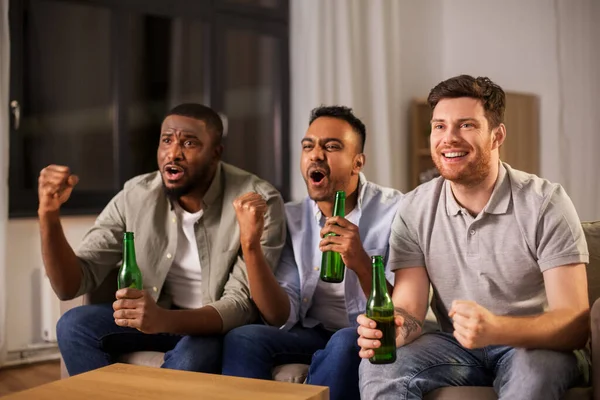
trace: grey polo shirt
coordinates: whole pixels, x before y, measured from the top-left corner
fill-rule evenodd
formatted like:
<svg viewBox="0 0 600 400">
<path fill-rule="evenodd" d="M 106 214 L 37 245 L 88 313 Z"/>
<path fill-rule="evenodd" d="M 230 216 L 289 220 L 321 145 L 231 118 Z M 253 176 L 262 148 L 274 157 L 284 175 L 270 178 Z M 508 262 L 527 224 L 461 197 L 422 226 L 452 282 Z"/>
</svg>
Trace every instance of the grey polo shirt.
<svg viewBox="0 0 600 400">
<path fill-rule="evenodd" d="M 202 270 L 202 303 L 214 308 L 222 318 L 224 332 L 241 325 L 253 322 L 257 317 L 257 310 L 250 297 L 245 263 L 241 254 L 239 228 L 232 203 L 237 196 L 250 191 L 257 192 L 265 198 L 268 208 L 265 218 L 265 228 L 261 240 L 262 249 L 271 268 L 275 271 L 286 237 L 286 230 L 283 201 L 278 191 L 270 184 L 254 175 L 225 163 L 220 163 L 215 176 L 203 199 L 203 217 L 195 224 L 195 233 Z M 76 252 L 82 266 L 83 278 L 77 295 L 91 292 L 101 284 L 112 269 L 117 268 L 122 260 L 122 241 L 125 230 L 134 232 L 137 261 L 142 273 L 144 287 L 161 306 L 169 308 L 172 300 L 162 290 L 177 250 L 179 219 L 164 192 L 160 173 L 154 172 L 133 178 L 124 184 L 124 188 L 115 196 L 98 217 L 94 225 L 86 234 Z"/>
<path fill-rule="evenodd" d="M 547 302 L 542 272 L 552 268 L 570 264 L 587 263 L 589 255 L 581 224 L 572 202 L 561 186 L 527 173 L 513 169 L 507 164 L 501 162 L 497 179 L 491 198 L 480 214 L 474 217 L 455 200 L 449 182 L 440 177 L 418 187 L 404 197 L 392 227 L 389 264 L 391 270 L 425 265 L 434 290 L 433 309 L 444 332 L 454 331 L 448 313 L 453 300 L 472 300 L 498 315 L 532 315 L 544 312 Z"/>
</svg>

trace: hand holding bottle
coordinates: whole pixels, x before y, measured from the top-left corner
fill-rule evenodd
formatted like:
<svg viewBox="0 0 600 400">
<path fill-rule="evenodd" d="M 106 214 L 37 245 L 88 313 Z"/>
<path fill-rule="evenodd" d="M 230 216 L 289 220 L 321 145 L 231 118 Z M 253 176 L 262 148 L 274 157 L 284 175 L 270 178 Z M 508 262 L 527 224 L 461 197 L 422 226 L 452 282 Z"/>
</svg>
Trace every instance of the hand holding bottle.
<svg viewBox="0 0 600 400">
<path fill-rule="evenodd" d="M 124 327 L 134 328 L 144 333 L 153 334 L 166 332 L 167 330 L 163 325 L 165 321 L 164 313 L 168 311 L 158 306 L 152 297 L 147 291 L 130 288 L 125 288 L 117 291 L 116 296 L 117 300 L 113 303 L 113 315 L 116 325 Z"/>
<path fill-rule="evenodd" d="M 358 227 L 343 217 L 333 216 L 334 217 L 328 218 L 320 232 L 322 238 L 319 245 L 321 252 L 332 251 L 340 254 L 343 264 L 348 268 L 359 274 L 362 272 L 370 272 L 371 259 L 364 249 L 362 243 Z"/>
<path fill-rule="evenodd" d="M 59 210 L 62 205 L 68 200 L 73 190 L 74 186 L 78 183 L 79 179 L 76 175 L 71 174 L 70 167 L 58 165 L 50 165 L 41 171 L 38 181 L 38 191 L 39 203 L 38 214 L 43 214 L 49 212 L 55 212 Z"/>
</svg>

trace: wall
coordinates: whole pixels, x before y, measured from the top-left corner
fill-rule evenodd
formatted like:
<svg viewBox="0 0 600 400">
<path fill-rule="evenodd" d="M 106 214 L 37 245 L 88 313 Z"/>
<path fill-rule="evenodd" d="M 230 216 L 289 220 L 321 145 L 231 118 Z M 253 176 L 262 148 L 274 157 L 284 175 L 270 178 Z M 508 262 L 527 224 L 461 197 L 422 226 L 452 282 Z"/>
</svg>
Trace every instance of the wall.
<svg viewBox="0 0 600 400">
<path fill-rule="evenodd" d="M 39 305 L 41 300 L 39 294 L 39 287 L 37 278 L 42 268 L 40 240 L 37 219 L 12 219 L 8 221 L 7 234 L 6 262 L 7 300 L 7 351 L 25 348 L 30 344 L 41 342 Z M 92 225 L 95 217 L 63 217 L 63 224 L 65 235 L 72 246 L 77 246 L 84 234 Z"/>
<path fill-rule="evenodd" d="M 398 108 L 401 130 L 390 145 L 398 149 L 400 168 L 407 168 L 405 143 L 408 136 L 408 106 L 411 98 L 426 96 L 430 88 L 444 78 L 461 73 L 486 74 L 506 89 L 534 93 L 540 97 L 542 146 L 541 155 L 543 177 L 563 183 L 570 193 L 582 219 L 600 219 L 600 194 L 599 181 L 591 176 L 599 170 L 594 151 L 600 147 L 597 129 L 600 125 L 597 102 L 592 101 L 600 90 L 598 55 L 600 42 L 600 25 L 592 22 L 600 20 L 600 2 L 592 0 L 579 0 L 571 2 L 556 2 L 549 0 L 506 0 L 502 2 L 491 0 L 430 0 L 422 1 L 402 0 L 397 28 L 400 39 L 400 49 L 396 57 L 400 57 L 400 90 Z M 38 229 L 36 220 L 11 220 L 8 224 L 7 270 L 8 296 L 8 350 L 24 347 L 39 340 L 37 309 L 37 293 L 33 291 L 32 279 L 41 265 Z M 65 218 L 65 232 L 72 245 L 77 245 L 84 232 L 93 222 L 93 217 Z M 296 199 L 305 195 L 304 184 L 298 170 L 299 138 L 291 138 L 293 195 Z M 377 147 L 368 148 L 368 159 L 376 157 Z M 305 83 L 295 81 L 292 75 L 292 87 L 298 87 Z M 397 187 L 404 191 L 406 182 L 398 181 Z M 306 124 L 307 113 L 297 114 Z M 374 170 L 370 179 L 378 180 Z"/>
<path fill-rule="evenodd" d="M 600 75 L 597 54 L 591 50 L 598 41 L 591 30 L 600 16 L 593 0 L 562 1 L 556 0 L 507 0 L 500 2 L 492 0 L 455 0 L 443 2 L 443 76 L 448 77 L 463 73 L 488 76 L 506 90 L 530 93 L 540 96 L 541 176 L 562 184 L 570 195 L 582 219 L 600 219 L 600 193 L 597 180 L 592 175 L 600 166 L 594 154 L 599 144 L 593 128 L 598 127 L 597 104 L 592 101 L 598 92 L 590 83 Z"/>
</svg>

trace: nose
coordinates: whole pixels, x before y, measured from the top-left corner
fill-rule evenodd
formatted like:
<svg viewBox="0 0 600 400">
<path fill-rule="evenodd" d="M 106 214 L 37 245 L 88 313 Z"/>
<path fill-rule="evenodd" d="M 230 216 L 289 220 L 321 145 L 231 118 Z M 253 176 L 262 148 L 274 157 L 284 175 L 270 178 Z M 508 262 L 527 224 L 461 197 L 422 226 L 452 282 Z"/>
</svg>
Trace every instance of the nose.
<svg viewBox="0 0 600 400">
<path fill-rule="evenodd" d="M 315 161 L 324 160 L 324 153 L 325 155 L 324 149 L 320 146 L 316 145 L 311 151 L 310 154 L 310 159 L 311 161 Z"/>
<path fill-rule="evenodd" d="M 174 141 L 167 151 L 167 159 L 170 161 L 178 161 L 183 159 L 183 154 L 182 147 L 179 142 L 175 141 Z"/>
<path fill-rule="evenodd" d="M 448 128 L 444 134 L 443 141 L 445 143 L 455 143 L 459 141 L 458 139 L 460 134 L 460 128 L 458 127 L 453 127 L 455 126 Z"/>
</svg>

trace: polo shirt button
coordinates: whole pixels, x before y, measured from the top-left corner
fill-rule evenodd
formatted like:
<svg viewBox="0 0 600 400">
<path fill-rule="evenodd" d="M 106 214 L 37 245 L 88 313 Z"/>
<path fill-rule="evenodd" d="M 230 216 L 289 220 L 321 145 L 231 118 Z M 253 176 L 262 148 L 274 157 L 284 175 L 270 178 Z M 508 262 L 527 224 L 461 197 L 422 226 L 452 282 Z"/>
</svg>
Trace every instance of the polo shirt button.
<svg viewBox="0 0 600 400">
<path fill-rule="evenodd" d="M 471 230 L 470 233 L 470 235 L 475 235 L 475 230 Z"/>
<path fill-rule="evenodd" d="M 158 290 L 156 286 L 155 286 L 152 288 L 154 292 L 157 292 Z"/>
<path fill-rule="evenodd" d="M 314 267 L 314 270 L 317 271 L 319 270 L 319 267 Z"/>
<path fill-rule="evenodd" d="M 171 253 L 169 253 L 165 256 L 169 259 L 173 258 L 172 257 Z"/>
<path fill-rule="evenodd" d="M 308 302 L 308 299 L 307 298 L 303 298 L 303 302 L 306 303 Z"/>
</svg>

